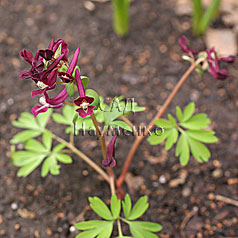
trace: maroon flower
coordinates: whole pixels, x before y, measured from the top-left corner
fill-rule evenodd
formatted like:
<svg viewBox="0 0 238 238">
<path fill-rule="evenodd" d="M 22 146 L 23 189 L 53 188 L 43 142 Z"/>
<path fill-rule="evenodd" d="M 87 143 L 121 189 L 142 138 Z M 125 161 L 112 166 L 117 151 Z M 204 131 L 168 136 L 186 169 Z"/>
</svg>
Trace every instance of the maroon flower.
<svg viewBox="0 0 238 238">
<path fill-rule="evenodd" d="M 91 105 L 90 105 L 94 100 L 94 98 L 92 97 L 85 96 L 85 92 L 84 87 L 81 80 L 78 69 L 76 69 L 75 75 L 78 89 L 80 97 L 74 101 L 75 104 L 80 107 L 80 108 L 76 110 L 81 117 L 84 118 L 89 115 L 91 115 L 93 114 L 93 110 L 95 106 Z"/>
<path fill-rule="evenodd" d="M 59 72 L 59 76 L 62 80 L 62 81 L 66 83 L 70 82 L 74 80 L 74 77 L 72 75 L 77 64 L 78 56 L 79 58 L 80 48 L 77 48 L 75 52 L 71 62 L 69 66 L 67 71 L 65 72 Z"/>
<path fill-rule="evenodd" d="M 44 91 L 44 96 L 39 99 L 39 101 L 41 105 L 35 106 L 32 108 L 32 112 L 34 115 L 35 118 L 39 113 L 47 112 L 48 108 L 59 108 L 63 106 L 64 105 L 63 103 L 66 99 L 68 96 L 66 89 L 63 89 L 57 96 L 51 99 L 49 97 L 47 93 L 45 92 Z"/>
<path fill-rule="evenodd" d="M 44 58 L 44 59 L 48 61 L 51 60 L 61 43 L 61 54 L 59 55 L 64 55 L 63 59 L 61 60 L 68 61 L 67 57 L 68 49 L 68 44 L 62 39 L 58 39 L 55 43 L 54 39 L 51 39 L 50 43 L 47 49 L 45 50 L 39 50 L 39 55 Z"/>
<path fill-rule="evenodd" d="M 108 145 L 107 150 L 107 158 L 102 161 L 103 166 L 106 167 L 114 167 L 116 165 L 115 156 L 115 144 L 117 136 L 117 134 L 115 134 L 112 139 Z"/>
<path fill-rule="evenodd" d="M 42 70 L 44 69 L 44 62 L 42 57 L 40 57 L 39 53 L 39 49 L 37 52 L 34 58 L 30 56 L 32 56 L 32 55 L 29 51 L 25 50 L 24 50 L 20 52 L 20 54 L 30 65 L 31 63 L 32 68 L 28 71 L 25 70 L 21 72 L 20 73 L 19 75 L 20 79 L 24 79 L 31 78 L 37 83 L 38 81 L 42 81 L 43 79 L 47 78 L 51 71 L 55 69 L 59 63 L 64 57 L 64 55 L 59 56 L 56 60 L 52 62 L 46 70 Z"/>
<path fill-rule="evenodd" d="M 48 90 L 54 89 L 56 85 L 57 73 L 56 69 L 55 71 L 54 69 L 49 75 L 46 79 L 45 77 L 42 81 L 39 81 L 36 83 L 37 85 L 40 89 L 38 90 L 32 91 L 32 97 L 34 97 L 40 94 L 42 94 Z"/>
<path fill-rule="evenodd" d="M 228 73 L 227 70 L 223 69 L 220 68 L 220 63 L 223 61 L 229 63 L 233 63 L 235 59 L 235 57 L 234 56 L 230 56 L 218 58 L 217 54 L 214 48 L 206 50 L 207 51 L 200 51 L 202 52 L 192 50 L 188 47 L 187 40 L 186 36 L 181 36 L 178 41 L 183 51 L 186 52 L 189 56 L 185 58 L 192 62 L 194 62 L 199 58 L 204 58 L 204 61 L 203 61 L 197 66 L 199 70 L 203 70 L 201 71 L 207 70 L 214 78 L 222 80 L 226 79 L 228 77 Z"/>
<path fill-rule="evenodd" d="M 219 59 L 218 60 L 217 54 L 214 48 L 208 50 L 207 51 L 206 49 L 208 61 L 209 67 L 208 71 L 213 77 L 217 79 L 224 80 L 229 76 L 227 70 L 223 69 L 220 68 L 220 62 L 223 61 L 229 63 L 233 63 L 235 59 L 235 57 L 234 56 L 222 57 Z"/>
<path fill-rule="evenodd" d="M 193 57 L 197 55 L 198 53 L 199 55 L 199 51 L 195 51 L 189 48 L 188 45 L 188 41 L 186 37 L 185 36 L 181 36 L 178 40 L 178 42 L 180 45 L 181 49 L 185 52 L 191 57 Z"/>
</svg>

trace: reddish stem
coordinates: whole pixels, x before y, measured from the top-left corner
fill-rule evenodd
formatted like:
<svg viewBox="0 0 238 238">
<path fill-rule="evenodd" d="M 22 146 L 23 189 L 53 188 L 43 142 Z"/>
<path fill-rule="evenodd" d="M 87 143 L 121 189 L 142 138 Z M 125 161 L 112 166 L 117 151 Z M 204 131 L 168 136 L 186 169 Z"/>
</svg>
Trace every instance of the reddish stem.
<svg viewBox="0 0 238 238">
<path fill-rule="evenodd" d="M 196 62 L 191 64 L 191 65 L 188 69 L 183 75 L 169 96 L 161 108 L 153 119 L 146 128 L 145 133 L 144 133 L 140 135 L 136 138 L 131 148 L 124 164 L 124 166 L 120 176 L 116 181 L 117 189 L 120 189 L 123 184 L 125 180 L 125 177 L 128 171 L 135 153 L 142 140 L 147 136 L 150 131 L 155 125 L 154 120 L 156 120 L 160 118 L 166 110 L 169 105 L 180 88 L 185 81 L 188 77 L 194 70 L 198 64 L 203 60 L 201 59 L 200 59 Z"/>
</svg>

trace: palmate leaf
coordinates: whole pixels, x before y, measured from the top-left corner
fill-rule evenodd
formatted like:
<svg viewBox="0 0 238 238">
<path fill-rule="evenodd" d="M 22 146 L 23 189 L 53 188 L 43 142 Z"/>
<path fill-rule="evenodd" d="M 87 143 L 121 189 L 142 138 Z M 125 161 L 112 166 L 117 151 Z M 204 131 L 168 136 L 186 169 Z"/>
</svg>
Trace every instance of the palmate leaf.
<svg viewBox="0 0 238 238">
<path fill-rule="evenodd" d="M 180 163 L 184 166 L 188 163 L 190 156 L 190 152 L 198 162 L 208 161 L 211 155 L 207 147 L 203 143 L 214 143 L 218 141 L 214 131 L 205 129 L 203 129 L 208 127 L 211 121 L 206 114 L 200 113 L 193 116 L 195 109 L 194 103 L 189 103 L 185 108 L 183 112 L 180 107 L 176 106 L 176 115 L 178 119 L 178 123 L 172 115 L 168 114 L 168 120 L 160 119 L 155 121 L 155 124 L 160 127 L 164 128 L 163 135 L 157 135 L 154 131 L 148 139 L 148 142 L 153 145 L 157 145 L 165 141 L 165 149 L 167 150 L 171 149 L 173 145 L 177 142 L 176 149 L 176 156 L 179 156 Z M 178 135 L 180 131 L 180 136 Z"/>
<path fill-rule="evenodd" d="M 91 221 L 88 221 L 82 222 L 75 224 L 76 229 L 80 230 L 84 230 L 85 231 L 76 236 L 76 238 L 96 238 L 94 237 L 101 238 L 110 238 L 112 233 L 113 227 L 113 221 L 106 221 L 95 220 Z"/>
<path fill-rule="evenodd" d="M 99 198 L 97 197 L 89 197 L 89 200 L 91 208 L 93 209 L 95 213 L 101 217 L 106 220 L 112 220 L 114 219 L 111 212 L 104 202 Z"/>
<path fill-rule="evenodd" d="M 129 224 L 130 230 L 133 236 L 137 238 L 148 238 L 146 237 L 154 238 L 158 238 L 158 236 L 153 232 L 157 232 L 161 231 L 162 227 L 160 224 L 149 222 L 145 222 L 138 221 L 134 222 L 129 222 Z"/>
<path fill-rule="evenodd" d="M 25 150 L 12 152 L 11 159 L 12 163 L 16 166 L 21 167 L 16 175 L 20 177 L 22 176 L 24 177 L 29 175 L 34 170 L 42 163 L 41 174 L 44 178 L 49 172 L 53 175 L 58 175 L 60 171 L 59 172 L 60 165 L 58 165 L 58 161 L 67 164 L 72 163 L 71 157 L 65 154 L 61 153 L 61 150 L 66 146 L 60 144 L 56 146 L 52 149 L 52 135 L 50 131 L 45 130 L 42 137 L 43 144 L 36 140 L 32 139 L 28 140 L 25 144 Z"/>
<path fill-rule="evenodd" d="M 144 196 L 140 198 L 136 203 L 130 213 L 127 217 L 128 220 L 133 220 L 137 219 L 143 215 L 148 208 L 149 207 L 148 200 L 147 196 Z"/>
<path fill-rule="evenodd" d="M 132 205 L 131 199 L 129 195 L 130 194 L 126 194 L 124 201 L 122 201 L 122 205 L 125 218 L 128 218 L 130 214 Z"/>
<path fill-rule="evenodd" d="M 28 140 L 39 136 L 44 132 L 46 125 L 49 120 L 51 116 L 52 110 L 48 108 L 48 111 L 40 114 L 35 118 L 34 117 L 31 113 L 25 112 L 21 114 L 18 120 L 14 120 L 12 123 L 14 126 L 25 130 L 21 132 L 16 134 L 10 141 L 11 144 L 15 144 L 27 141 Z"/>
<path fill-rule="evenodd" d="M 113 218 L 116 219 L 119 217 L 121 209 L 121 201 L 117 199 L 117 197 L 114 193 L 111 197 L 111 207 L 110 205 L 112 216 L 113 214 Z"/>
</svg>

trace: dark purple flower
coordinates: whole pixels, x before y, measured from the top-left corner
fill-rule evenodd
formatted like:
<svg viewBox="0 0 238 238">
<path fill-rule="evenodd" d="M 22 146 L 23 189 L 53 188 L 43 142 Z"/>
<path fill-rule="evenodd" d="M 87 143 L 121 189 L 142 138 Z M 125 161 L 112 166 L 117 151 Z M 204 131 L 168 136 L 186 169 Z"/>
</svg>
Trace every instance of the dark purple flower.
<svg viewBox="0 0 238 238">
<path fill-rule="evenodd" d="M 233 63 L 235 59 L 235 57 L 234 56 L 230 56 L 218 58 L 217 54 L 214 48 L 199 52 L 200 51 L 194 51 L 189 48 L 188 49 L 187 39 L 185 36 L 181 36 L 178 41 L 183 51 L 187 53 L 190 56 L 185 58 L 194 63 L 198 58 L 204 58 L 204 60 L 197 66 L 199 70 L 203 70 L 201 71 L 207 70 L 214 78 L 223 80 L 227 78 L 228 74 L 227 70 L 223 69 L 220 68 L 220 63 L 221 61 L 229 63 Z"/>
<path fill-rule="evenodd" d="M 190 56 L 193 57 L 197 55 L 198 53 L 199 55 L 199 51 L 195 51 L 193 50 L 188 47 L 188 41 L 186 37 L 185 36 L 181 36 L 178 40 L 178 42 L 180 45 L 181 49 L 185 52 Z"/>
<path fill-rule="evenodd" d="M 54 39 L 51 39 L 50 43 L 47 49 L 43 50 L 39 50 L 39 55 L 45 59 L 46 61 L 51 60 L 61 43 L 61 51 L 60 55 L 64 55 L 63 59 L 61 60 L 68 61 L 67 57 L 68 49 L 68 44 L 62 39 L 58 39 L 55 43 Z"/>
<path fill-rule="evenodd" d="M 91 115 L 93 114 L 93 110 L 95 106 L 91 105 L 90 105 L 94 100 L 94 98 L 92 97 L 85 96 L 85 92 L 84 87 L 82 83 L 81 78 L 79 74 L 79 70 L 77 69 L 76 68 L 75 76 L 79 93 L 80 97 L 74 101 L 75 104 L 80 107 L 80 108 L 76 110 L 81 117 L 84 118 L 89 115 Z"/>
<path fill-rule="evenodd" d="M 66 72 L 59 72 L 59 76 L 62 80 L 62 81 L 66 83 L 70 82 L 74 80 L 74 77 L 72 75 L 77 64 L 78 56 L 79 58 L 80 48 L 77 48 L 75 52 L 71 62 Z"/>
<path fill-rule="evenodd" d="M 58 95 L 51 99 L 49 97 L 47 93 L 45 91 L 43 97 L 40 97 L 39 101 L 41 105 L 35 106 L 32 108 L 32 112 L 34 115 L 35 118 L 39 113 L 47 112 L 48 108 L 59 108 L 63 106 L 64 105 L 63 103 L 66 99 L 68 96 L 66 89 L 63 89 Z"/>
<path fill-rule="evenodd" d="M 115 144 L 117 136 L 117 134 L 115 134 L 110 142 L 107 147 L 107 158 L 102 161 L 103 166 L 106 167 L 114 167 L 116 165 L 115 156 Z"/>
<path fill-rule="evenodd" d="M 57 72 L 58 71 L 54 70 L 49 74 L 49 76 L 45 78 L 41 81 L 39 81 L 36 83 L 37 85 L 40 89 L 38 90 L 32 91 L 32 97 L 34 97 L 40 94 L 42 94 L 48 90 L 54 89 L 56 85 L 57 73 Z"/>
<path fill-rule="evenodd" d="M 206 50 L 207 54 L 208 61 L 209 67 L 208 71 L 213 77 L 217 79 L 224 80 L 229 76 L 227 70 L 223 69 L 220 68 L 220 62 L 223 61 L 229 63 L 233 63 L 235 58 L 234 56 L 222 57 L 219 59 L 216 52 L 214 48 L 213 48 L 209 50 Z"/>
<path fill-rule="evenodd" d="M 20 71 L 19 77 L 20 79 L 24 79 L 31 78 L 37 83 L 38 81 L 42 81 L 45 78 L 56 68 L 59 63 L 64 57 L 64 55 L 59 56 L 56 60 L 52 62 L 46 70 L 42 70 L 44 69 L 44 63 L 42 57 L 39 57 L 39 51 L 37 51 L 36 56 L 32 59 L 31 63 L 29 57 L 26 57 L 26 54 L 23 53 L 28 51 L 24 50 L 20 52 L 20 54 L 29 64 L 30 62 L 32 66 L 31 70 L 27 71 L 25 70 L 21 72 Z"/>
</svg>

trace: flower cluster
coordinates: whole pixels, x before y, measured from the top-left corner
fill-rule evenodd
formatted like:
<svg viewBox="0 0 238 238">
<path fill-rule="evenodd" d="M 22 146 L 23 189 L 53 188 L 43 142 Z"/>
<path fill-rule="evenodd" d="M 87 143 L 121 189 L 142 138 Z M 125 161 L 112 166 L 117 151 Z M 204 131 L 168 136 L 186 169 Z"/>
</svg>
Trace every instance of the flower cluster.
<svg viewBox="0 0 238 238">
<path fill-rule="evenodd" d="M 76 110 L 81 117 L 83 118 L 93 113 L 94 106 L 91 105 L 95 99 L 92 97 L 85 96 L 85 89 L 82 82 L 78 68 L 76 67 L 80 51 L 80 48 L 77 48 L 71 61 L 69 65 L 67 54 L 69 53 L 68 45 L 63 39 L 59 39 L 56 41 L 52 39 L 47 49 L 43 50 L 41 49 L 37 50 L 34 58 L 31 52 L 24 49 L 20 52 L 20 56 L 27 62 L 29 63 L 31 67 L 30 70 L 25 70 L 19 73 L 19 79 L 32 79 L 35 83 L 38 88 L 37 90 L 32 91 L 32 98 L 38 95 L 42 95 L 39 100 L 41 105 L 34 106 L 32 109 L 32 113 L 33 113 L 35 117 L 40 113 L 46 112 L 50 108 L 59 108 L 65 104 L 65 100 L 69 97 L 66 87 L 67 84 L 70 83 L 77 85 L 79 96 L 74 102 L 79 108 Z M 55 89 L 57 83 L 66 86 L 56 97 L 50 98 L 47 91 Z"/>
<path fill-rule="evenodd" d="M 214 78 L 222 80 L 226 79 L 229 75 L 226 69 L 221 69 L 220 67 L 220 63 L 222 62 L 233 63 L 236 57 L 232 56 L 222 57 L 219 58 L 214 48 L 208 49 L 205 51 L 195 51 L 189 48 L 187 39 L 185 36 L 181 36 L 178 41 L 183 51 L 189 55 L 184 57 L 184 59 L 194 62 L 199 58 L 204 58 L 204 61 L 200 64 L 198 69 L 205 71 L 207 70 Z"/>
</svg>

